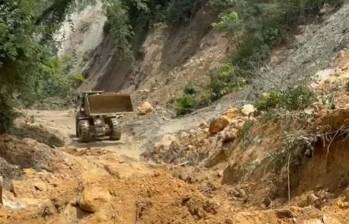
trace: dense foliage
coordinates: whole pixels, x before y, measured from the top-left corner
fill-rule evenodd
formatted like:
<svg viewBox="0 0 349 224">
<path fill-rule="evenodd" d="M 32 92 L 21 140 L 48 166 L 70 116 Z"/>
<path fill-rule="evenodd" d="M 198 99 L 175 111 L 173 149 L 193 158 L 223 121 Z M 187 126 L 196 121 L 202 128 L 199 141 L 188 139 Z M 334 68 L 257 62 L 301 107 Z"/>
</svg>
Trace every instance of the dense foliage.
<svg viewBox="0 0 349 224">
<path fill-rule="evenodd" d="M 312 104 L 316 98 L 314 94 L 311 90 L 306 87 L 302 86 L 298 86 L 293 88 L 289 88 L 285 90 L 275 90 L 259 98 L 257 102 L 256 101 L 256 106 L 259 111 L 268 111 L 274 109 L 283 109 L 289 111 L 302 110 L 306 108 Z"/>
<path fill-rule="evenodd" d="M 54 71 L 50 64 L 53 59 L 53 55 L 49 46 L 52 46 L 52 33 L 57 26 L 57 22 L 62 21 L 65 13 L 69 7 L 72 0 L 57 0 L 49 2 L 45 0 L 12 0 L 10 1 L 0 1 L 0 99 L 0 132 L 6 131 L 10 126 L 14 114 L 12 108 L 15 99 L 17 100 L 28 99 L 38 91 L 40 85 L 45 85 L 46 81 L 54 79 L 53 75 Z"/>
<path fill-rule="evenodd" d="M 193 10 L 196 0 L 105 0 L 105 4 L 107 9 L 107 13 L 108 21 L 105 25 L 105 32 L 110 33 L 112 36 L 118 55 L 122 57 L 132 57 L 143 41 L 149 29 L 155 24 L 161 22 L 167 23 L 169 25 L 180 26 L 188 23 L 193 13 Z"/>
</svg>

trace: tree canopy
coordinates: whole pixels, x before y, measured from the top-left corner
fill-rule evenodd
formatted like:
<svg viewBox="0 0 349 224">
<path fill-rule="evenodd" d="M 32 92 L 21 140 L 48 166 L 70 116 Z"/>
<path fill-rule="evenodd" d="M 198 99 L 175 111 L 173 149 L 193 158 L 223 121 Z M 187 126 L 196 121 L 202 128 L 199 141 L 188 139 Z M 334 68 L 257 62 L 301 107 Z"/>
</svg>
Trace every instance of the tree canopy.
<svg viewBox="0 0 349 224">
<path fill-rule="evenodd" d="M 73 0 L 56 0 L 52 1 L 42 0 L 1 0 L 0 3 L 0 132 L 3 132 L 9 128 L 13 116 L 12 105 L 14 98 L 28 95 L 37 90 L 39 81 L 47 79 L 46 75 L 53 75 L 50 72 L 50 61 L 53 55 L 48 43 L 52 40 L 52 35 L 59 23 L 64 19 L 66 10 L 72 5 Z"/>
</svg>

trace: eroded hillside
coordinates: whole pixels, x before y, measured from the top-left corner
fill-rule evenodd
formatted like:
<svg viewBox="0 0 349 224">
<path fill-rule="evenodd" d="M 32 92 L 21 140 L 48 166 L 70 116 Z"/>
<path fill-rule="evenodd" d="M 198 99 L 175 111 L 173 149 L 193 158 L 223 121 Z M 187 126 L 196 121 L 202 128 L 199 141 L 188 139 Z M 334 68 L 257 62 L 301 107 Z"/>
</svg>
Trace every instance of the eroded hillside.
<svg viewBox="0 0 349 224">
<path fill-rule="evenodd" d="M 348 44 L 349 4 L 322 4 L 315 19 L 297 25 L 293 33 L 289 33 L 291 41 L 275 45 L 269 59 L 256 69 L 253 77 L 245 77 L 244 85 L 231 91 L 207 107 L 177 117 L 172 113 L 174 101 L 186 91 L 188 96 L 195 95 L 199 86 L 205 89 L 210 82 L 210 72 L 223 65 L 223 75 L 235 71 L 229 62 L 232 54 L 240 49 L 239 37 L 214 29 L 214 24 L 221 16 L 208 1 L 197 1 L 190 13 L 190 20 L 184 24 L 172 26 L 161 23 L 153 25 L 136 51 L 133 63 L 124 59 L 120 61 L 113 35 L 105 33 L 95 33 L 97 38 L 90 42 L 93 32 L 105 32 L 101 25 L 106 18 L 99 15 L 104 9 L 98 0 L 97 7 L 90 11 L 83 10 L 74 17 L 78 31 L 68 35 L 71 41 L 63 42 L 66 52 L 77 53 L 78 61 L 76 69 L 88 66 L 81 90 L 100 89 L 132 94 L 136 113 L 123 114 L 119 119 L 122 135 L 121 141 L 98 140 L 83 144 L 75 135 L 75 110 L 39 110 L 17 109 L 18 116 L 10 133 L 0 135 L 0 223 L 59 223 L 66 224 L 103 223 L 138 224 L 165 223 L 282 224 L 349 224 L 349 153 L 348 148 L 349 84 L 349 48 Z M 88 50 L 100 41 L 100 45 L 93 52 Z M 79 22 L 79 15 L 91 26 Z M 87 52 L 89 57 L 85 60 L 79 57 Z M 188 88 L 188 83 L 195 83 L 194 88 Z M 236 19 L 235 13 L 229 15 Z"/>
</svg>

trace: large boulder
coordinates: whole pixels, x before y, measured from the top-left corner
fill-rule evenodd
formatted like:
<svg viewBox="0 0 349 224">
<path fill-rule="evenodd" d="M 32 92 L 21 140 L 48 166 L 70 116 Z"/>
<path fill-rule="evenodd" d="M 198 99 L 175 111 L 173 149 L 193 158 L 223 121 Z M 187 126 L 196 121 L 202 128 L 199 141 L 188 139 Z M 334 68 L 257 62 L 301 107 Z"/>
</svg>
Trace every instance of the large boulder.
<svg viewBox="0 0 349 224">
<path fill-rule="evenodd" d="M 212 135 L 214 135 L 220 132 L 226 128 L 230 123 L 230 119 L 226 116 L 221 116 L 221 117 L 214 119 L 210 124 L 209 129 L 209 133 Z"/>
<path fill-rule="evenodd" d="M 241 113 L 246 116 L 249 116 L 256 112 L 256 108 L 251 104 L 246 104 L 248 105 L 244 105 L 241 110 Z"/>
<path fill-rule="evenodd" d="M 78 200 L 78 204 L 81 210 L 92 213 L 99 211 L 102 206 L 111 200 L 111 196 L 107 189 L 101 187 L 91 186 L 87 186 L 83 191 L 80 196 Z"/>
<path fill-rule="evenodd" d="M 146 101 L 140 105 L 137 109 L 139 114 L 141 115 L 145 115 L 154 111 L 154 107 L 148 102 Z"/>
<path fill-rule="evenodd" d="M 53 170 L 53 161 L 59 159 L 59 152 L 55 150 L 44 144 L 40 143 L 33 139 L 23 139 L 21 140 L 13 136 L 7 135 L 0 135 L 0 157 L 7 161 L 9 164 L 23 168 L 33 168 L 39 170 L 43 169 L 48 170 Z M 1 160 L 0 164 L 4 164 Z"/>
</svg>

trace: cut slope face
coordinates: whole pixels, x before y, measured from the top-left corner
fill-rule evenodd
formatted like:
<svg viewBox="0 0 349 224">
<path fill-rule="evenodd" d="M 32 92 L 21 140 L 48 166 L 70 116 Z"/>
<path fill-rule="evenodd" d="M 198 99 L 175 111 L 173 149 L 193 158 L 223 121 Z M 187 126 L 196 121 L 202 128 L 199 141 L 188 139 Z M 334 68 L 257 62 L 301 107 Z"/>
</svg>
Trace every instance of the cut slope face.
<svg viewBox="0 0 349 224">
<path fill-rule="evenodd" d="M 190 81 L 200 87 L 204 87 L 209 81 L 209 71 L 222 65 L 230 56 L 236 47 L 236 42 L 226 34 L 213 30 L 211 24 L 217 20 L 217 15 L 206 2 L 196 13 L 188 25 L 176 28 L 159 25 L 154 27 L 151 32 L 147 35 L 142 47 L 138 51 L 135 64 L 131 67 L 131 61 L 123 61 L 116 57 L 111 37 L 105 36 L 103 42 L 96 50 L 92 60 L 86 73 L 88 77 L 81 87 L 82 90 L 95 89 L 103 90 L 122 91 L 126 93 L 132 93 L 133 97 L 137 102 L 147 100 L 154 104 L 166 105 L 182 94 L 184 88 Z M 323 22 L 298 27 L 300 31 L 295 37 L 295 41 L 291 45 L 275 50 L 270 63 L 255 74 L 252 78 L 252 88 L 245 88 L 245 92 L 234 97 L 234 101 L 253 100 L 255 96 L 274 88 L 278 89 L 309 81 L 318 71 L 328 67 L 330 61 L 339 50 L 349 46 L 347 31 L 349 30 L 349 22 L 348 18 L 349 10 L 349 4 L 345 4 L 333 14 L 323 16 Z"/>
<path fill-rule="evenodd" d="M 217 13 L 212 10 L 207 2 L 196 12 L 189 24 L 185 26 L 175 27 L 166 27 L 162 25 L 157 25 L 150 31 L 137 55 L 135 63 L 133 67 L 130 66 L 131 62 L 126 60 L 121 60 L 115 56 L 111 37 L 107 35 L 102 43 L 97 49 L 90 67 L 85 73 L 88 77 L 85 83 L 81 87 L 82 90 L 93 89 L 120 91 L 133 94 L 136 100 L 150 99 L 151 103 L 157 102 L 163 105 L 180 94 L 188 82 L 192 81 L 199 85 L 207 84 L 208 80 L 208 71 L 220 65 L 230 50 L 231 46 L 228 38 L 222 33 L 218 33 L 212 30 L 211 24 L 217 19 Z"/>
<path fill-rule="evenodd" d="M 301 83 L 307 82 L 319 71 L 329 67 L 331 61 L 337 54 L 340 50 L 349 47 L 349 4 L 345 3 L 336 13 L 335 13 L 325 17 L 323 23 L 309 25 L 300 27 L 302 33 L 296 36 L 296 40 L 289 49 L 283 51 L 282 57 L 278 58 L 277 62 L 270 64 L 262 70 L 254 82 L 255 88 L 262 91 L 267 91 L 273 88 L 279 89 Z"/>
<path fill-rule="evenodd" d="M 55 40 L 59 42 L 58 51 L 58 56 L 61 57 L 67 56 L 71 57 L 70 63 L 72 63 L 71 73 L 81 73 L 90 60 L 94 50 L 103 40 L 103 27 L 107 19 L 103 7 L 103 2 L 100 0 L 96 0 L 95 2 L 85 6 L 80 5 L 85 3 L 76 3 L 77 7 L 74 12 L 67 16 L 60 29 L 55 35 Z"/>
</svg>

